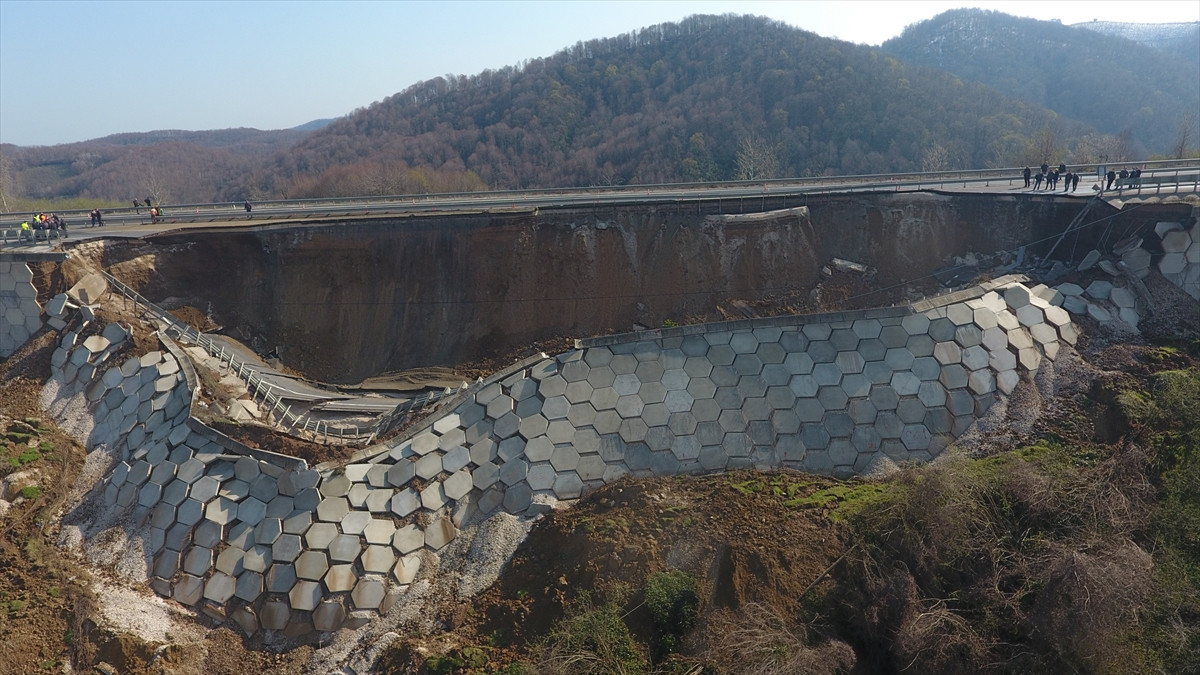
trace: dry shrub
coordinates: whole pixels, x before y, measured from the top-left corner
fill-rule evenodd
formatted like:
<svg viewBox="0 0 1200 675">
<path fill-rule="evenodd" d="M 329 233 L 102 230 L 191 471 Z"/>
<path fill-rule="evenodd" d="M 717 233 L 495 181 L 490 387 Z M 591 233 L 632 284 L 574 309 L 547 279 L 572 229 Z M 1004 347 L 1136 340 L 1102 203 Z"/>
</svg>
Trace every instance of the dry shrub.
<svg viewBox="0 0 1200 675">
<path fill-rule="evenodd" d="M 1094 672 L 1121 672 L 1128 664 L 1122 663 L 1129 640 L 1137 637 L 1139 613 L 1145 609 L 1153 587 L 1153 561 L 1150 555 L 1130 540 L 1116 545 L 1086 551 L 1068 550 L 1048 568 L 1044 580 L 1045 585 L 1030 613 L 1030 619 L 1042 641 L 1065 663 L 1086 665 Z"/>
<path fill-rule="evenodd" d="M 852 648 L 845 642 L 829 639 L 812 644 L 811 631 L 804 625 L 795 623 L 782 615 L 772 606 L 755 603 L 745 603 L 737 613 L 726 610 L 711 615 L 709 623 L 709 647 L 705 657 L 718 667 L 722 673 L 754 675 L 769 673 L 780 675 L 819 675 L 849 672 L 856 665 L 856 657 Z"/>
<path fill-rule="evenodd" d="M 908 605 L 907 616 L 901 621 L 893 639 L 893 650 L 897 664 L 905 671 L 925 673 L 951 673 L 975 671 L 987 663 L 990 646 L 987 641 L 973 630 L 968 620 L 950 610 L 942 600 L 923 600 Z"/>
</svg>

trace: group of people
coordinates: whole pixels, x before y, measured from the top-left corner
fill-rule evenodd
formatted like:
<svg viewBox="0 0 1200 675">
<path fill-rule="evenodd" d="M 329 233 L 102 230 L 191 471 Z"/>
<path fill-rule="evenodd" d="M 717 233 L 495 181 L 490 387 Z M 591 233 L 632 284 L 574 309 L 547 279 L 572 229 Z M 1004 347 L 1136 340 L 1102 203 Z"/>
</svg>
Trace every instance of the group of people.
<svg viewBox="0 0 1200 675">
<path fill-rule="evenodd" d="M 140 209 L 144 205 L 148 210 L 152 223 L 157 223 L 159 217 L 163 216 L 163 211 L 161 206 L 156 207 L 152 205 L 152 199 L 148 197 L 140 201 L 136 199 L 132 199 L 132 205 L 135 209 L 135 213 L 140 214 Z"/>
<path fill-rule="evenodd" d="M 1131 170 L 1126 167 L 1121 170 L 1119 174 L 1111 169 L 1104 175 L 1107 182 L 1105 190 L 1111 190 L 1115 181 L 1118 190 L 1128 187 L 1136 187 L 1140 186 L 1142 169 L 1136 167 Z"/>
<path fill-rule="evenodd" d="M 93 209 L 90 214 L 90 227 L 100 227 L 104 226 L 102 214 L 99 209 Z"/>
<path fill-rule="evenodd" d="M 1050 167 L 1047 163 L 1043 163 L 1036 175 L 1030 167 L 1026 166 L 1023 171 L 1024 186 L 1033 190 L 1056 190 L 1061 179 L 1063 183 L 1063 192 L 1074 192 L 1077 188 L 1081 175 L 1068 170 L 1064 163 L 1060 163 L 1057 168 Z M 1142 168 L 1124 168 L 1118 173 L 1110 168 L 1106 174 L 1102 166 L 1098 173 L 1100 180 L 1092 189 L 1100 192 L 1112 190 L 1115 184 L 1118 190 L 1128 187 L 1140 187 Z"/>
<path fill-rule="evenodd" d="M 67 225 L 66 221 L 56 214 L 50 214 L 40 213 L 32 216 L 30 220 L 23 221 L 20 227 L 22 237 L 30 237 L 35 231 L 54 231 L 59 233 L 63 237 L 67 237 Z"/>
<path fill-rule="evenodd" d="M 1025 167 L 1023 171 L 1024 186 L 1035 190 L 1056 190 L 1060 180 L 1063 184 L 1063 192 L 1073 192 L 1077 189 L 1080 178 L 1079 174 L 1069 171 L 1064 162 L 1057 167 L 1052 169 L 1047 163 L 1043 163 L 1035 177 L 1029 165 Z"/>
</svg>

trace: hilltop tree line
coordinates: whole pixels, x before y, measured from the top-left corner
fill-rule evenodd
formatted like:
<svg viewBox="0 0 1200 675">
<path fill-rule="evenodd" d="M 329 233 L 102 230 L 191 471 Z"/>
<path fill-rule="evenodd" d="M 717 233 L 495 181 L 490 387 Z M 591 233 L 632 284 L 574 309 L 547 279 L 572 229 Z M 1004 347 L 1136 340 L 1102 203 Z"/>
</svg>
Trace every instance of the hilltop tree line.
<svg viewBox="0 0 1200 675">
<path fill-rule="evenodd" d="M 1038 132 L 1049 127 L 1061 140 L 1081 140 L 1088 130 L 1050 112 L 943 73 L 907 65 L 873 48 L 836 41 L 756 17 L 697 16 L 676 24 L 663 24 L 614 38 L 578 44 L 551 57 L 471 77 L 449 76 L 424 82 L 335 123 L 276 159 L 263 182 L 285 191 L 289 180 L 365 161 L 476 174 L 488 186 L 499 188 L 721 180 L 942 169 L 1006 165 L 1026 156 Z"/>
<path fill-rule="evenodd" d="M 471 190 L 763 179 L 779 177 L 925 171 L 1131 159 L 1153 153 L 1183 154 L 1195 145 L 1196 133 L 1168 104 L 1188 98 L 1199 85 L 1180 85 L 1177 73 L 1146 55 L 1160 53 L 1131 41 L 1058 25 L 984 12 L 960 16 L 954 13 L 910 28 L 886 50 L 829 39 L 770 20 L 746 16 L 697 16 L 609 38 L 578 43 L 552 56 L 471 76 L 448 75 L 423 82 L 316 130 L 134 133 L 48 148 L 0 147 L 0 197 L 107 199 L 122 203 L 135 196 L 177 203 L 251 199 L 443 192 Z M 1119 45 L 1120 58 L 1087 71 L 1095 57 L 1082 46 L 1095 42 L 1101 54 Z M 1005 45 L 1027 40 L 1047 59 L 1022 59 L 1028 45 L 1007 52 Z M 1113 73 L 1136 95 L 1115 97 L 1108 77 Z M 1168 134 L 1162 121 L 1175 113 L 1181 120 Z M 916 46 L 938 44 L 936 55 Z"/>
<path fill-rule="evenodd" d="M 1145 47 L 1126 39 L 1089 30 L 1087 24 L 1069 26 L 977 9 L 962 9 L 945 12 L 932 19 L 910 26 L 898 37 L 883 43 L 881 50 L 904 61 L 957 75 L 1087 124 L 1104 133 L 1124 136 L 1140 157 L 1152 152 L 1179 154 L 1194 142 L 1197 113 L 1200 109 L 1200 50 L 1193 50 L 1189 59 L 1178 58 L 1177 53 Z M 1199 23 L 1192 28 L 1190 43 L 1200 34 Z"/>
</svg>

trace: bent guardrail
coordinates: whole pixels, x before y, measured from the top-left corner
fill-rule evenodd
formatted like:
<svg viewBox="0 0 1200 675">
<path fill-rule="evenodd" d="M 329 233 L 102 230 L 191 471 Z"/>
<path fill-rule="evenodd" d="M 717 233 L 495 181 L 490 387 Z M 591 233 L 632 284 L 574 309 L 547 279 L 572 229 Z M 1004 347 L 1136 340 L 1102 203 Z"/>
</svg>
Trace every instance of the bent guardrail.
<svg viewBox="0 0 1200 675">
<path fill-rule="evenodd" d="M 290 430 L 311 433 L 314 437 L 323 438 L 326 443 L 335 438 L 340 442 L 352 441 L 370 443 L 390 430 L 403 419 L 406 413 L 423 408 L 458 393 L 467 387 L 426 392 L 396 405 L 393 409 L 365 425 L 333 425 L 305 414 L 293 412 L 291 405 L 285 402 L 285 398 L 275 391 L 276 386 L 262 378 L 258 371 L 220 344 L 146 299 L 108 272 L 101 270 L 101 274 L 118 293 L 133 303 L 134 309 L 141 308 L 167 327 L 163 332 L 186 340 L 204 349 L 211 356 L 220 360 L 245 383 L 252 400 L 261 404 L 269 417 L 273 417 L 276 423 Z"/>
</svg>

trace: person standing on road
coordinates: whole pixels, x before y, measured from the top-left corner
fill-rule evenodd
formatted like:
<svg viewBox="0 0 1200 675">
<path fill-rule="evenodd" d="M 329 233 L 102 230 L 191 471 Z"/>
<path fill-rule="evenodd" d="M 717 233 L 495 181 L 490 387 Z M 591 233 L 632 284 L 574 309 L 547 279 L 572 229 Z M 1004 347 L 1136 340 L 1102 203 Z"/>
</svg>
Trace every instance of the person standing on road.
<svg viewBox="0 0 1200 675">
<path fill-rule="evenodd" d="M 1026 166 L 1024 169 L 1022 174 L 1024 179 L 1024 187 L 1029 189 L 1031 182 L 1031 170 L 1029 166 Z"/>
<path fill-rule="evenodd" d="M 1033 190 L 1035 191 L 1039 190 L 1042 184 L 1044 175 L 1041 171 L 1036 175 Z"/>
<path fill-rule="evenodd" d="M 140 202 L 136 199 L 134 199 L 132 203 L 135 209 L 135 213 L 140 215 Z"/>
<path fill-rule="evenodd" d="M 1115 170 L 1110 169 L 1107 173 L 1105 177 L 1107 181 L 1106 191 L 1112 189 L 1113 184 L 1117 177 Z"/>
<path fill-rule="evenodd" d="M 251 216 L 252 206 L 248 200 L 244 200 L 244 208 L 247 214 L 248 220 Z"/>
<path fill-rule="evenodd" d="M 1075 178 L 1075 174 L 1071 172 L 1067 172 L 1063 181 L 1064 183 L 1064 193 L 1068 192 L 1071 186 L 1072 182 Z"/>
</svg>

